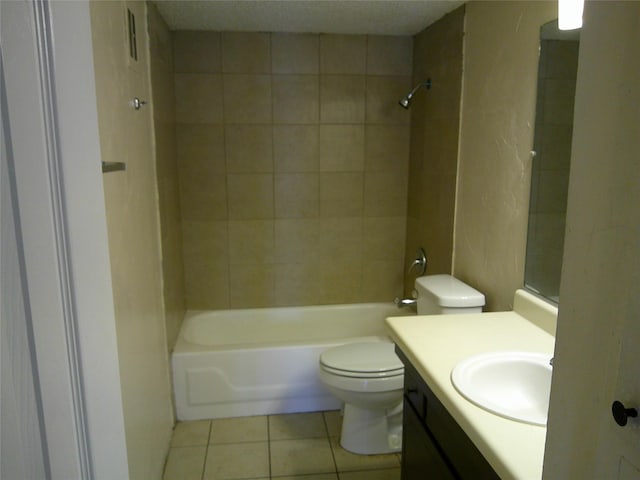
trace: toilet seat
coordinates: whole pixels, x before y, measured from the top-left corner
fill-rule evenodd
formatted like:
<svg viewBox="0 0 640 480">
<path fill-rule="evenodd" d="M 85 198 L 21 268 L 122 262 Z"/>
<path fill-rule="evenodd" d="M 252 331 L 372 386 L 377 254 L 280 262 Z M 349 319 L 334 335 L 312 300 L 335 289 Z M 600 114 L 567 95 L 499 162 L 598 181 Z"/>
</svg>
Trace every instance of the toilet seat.
<svg viewBox="0 0 640 480">
<path fill-rule="evenodd" d="M 394 351 L 394 344 L 389 342 L 368 342 L 364 343 L 354 343 L 332 348 L 322 353 L 320 357 L 321 368 L 326 372 L 344 377 L 361 378 L 382 378 L 402 376 L 404 372 L 404 366 Z"/>
</svg>

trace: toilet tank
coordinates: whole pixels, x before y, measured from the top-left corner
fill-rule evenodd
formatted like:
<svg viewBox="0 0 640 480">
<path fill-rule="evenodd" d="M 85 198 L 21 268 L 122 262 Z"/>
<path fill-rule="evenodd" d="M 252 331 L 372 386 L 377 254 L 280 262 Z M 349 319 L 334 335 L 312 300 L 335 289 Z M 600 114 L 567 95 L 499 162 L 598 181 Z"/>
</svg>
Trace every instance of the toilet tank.
<svg viewBox="0 0 640 480">
<path fill-rule="evenodd" d="M 415 281 L 415 289 L 417 293 L 417 315 L 480 313 L 485 303 L 485 299 L 484 295 L 470 286 L 450 275 L 444 274 L 418 277 Z"/>
</svg>

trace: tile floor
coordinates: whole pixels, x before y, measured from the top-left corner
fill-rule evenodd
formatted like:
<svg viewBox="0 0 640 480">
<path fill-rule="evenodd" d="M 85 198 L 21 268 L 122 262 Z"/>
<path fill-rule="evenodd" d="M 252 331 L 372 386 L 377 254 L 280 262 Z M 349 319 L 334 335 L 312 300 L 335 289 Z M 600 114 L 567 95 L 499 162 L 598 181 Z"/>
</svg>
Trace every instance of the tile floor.
<svg viewBox="0 0 640 480">
<path fill-rule="evenodd" d="M 179 422 L 175 428 L 169 453 L 167 458 L 163 480 L 234 480 L 241 479 L 264 480 L 274 479 L 283 480 L 400 480 L 400 454 L 362 456 L 351 454 L 340 447 L 339 440 L 341 417 L 338 411 L 323 412 L 231 418 L 186 422 Z"/>
</svg>

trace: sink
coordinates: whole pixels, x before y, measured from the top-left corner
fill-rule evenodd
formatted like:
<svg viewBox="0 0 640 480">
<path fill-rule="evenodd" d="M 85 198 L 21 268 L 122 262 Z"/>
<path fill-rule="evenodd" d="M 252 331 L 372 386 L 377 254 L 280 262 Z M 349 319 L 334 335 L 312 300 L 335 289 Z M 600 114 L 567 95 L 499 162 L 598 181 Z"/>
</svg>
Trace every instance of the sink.
<svg viewBox="0 0 640 480">
<path fill-rule="evenodd" d="M 552 372 L 550 361 L 552 356 L 548 354 L 521 352 L 489 352 L 464 359 L 456 365 L 451 374 L 452 383 L 461 395 L 478 406 L 493 413 L 513 420 L 536 425 L 546 425 Z"/>
</svg>

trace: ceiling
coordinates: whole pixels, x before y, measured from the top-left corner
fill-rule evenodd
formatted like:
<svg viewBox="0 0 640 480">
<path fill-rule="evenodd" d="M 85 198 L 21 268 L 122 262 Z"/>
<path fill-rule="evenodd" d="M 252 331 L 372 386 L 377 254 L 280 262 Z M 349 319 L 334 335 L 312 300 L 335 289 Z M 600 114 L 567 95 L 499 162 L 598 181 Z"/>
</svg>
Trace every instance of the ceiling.
<svg viewBox="0 0 640 480">
<path fill-rule="evenodd" d="M 386 35 L 413 35 L 465 2 L 457 0 L 196 0 L 157 0 L 155 4 L 171 30 L 255 31 L 272 32 L 339 33 Z"/>
</svg>

